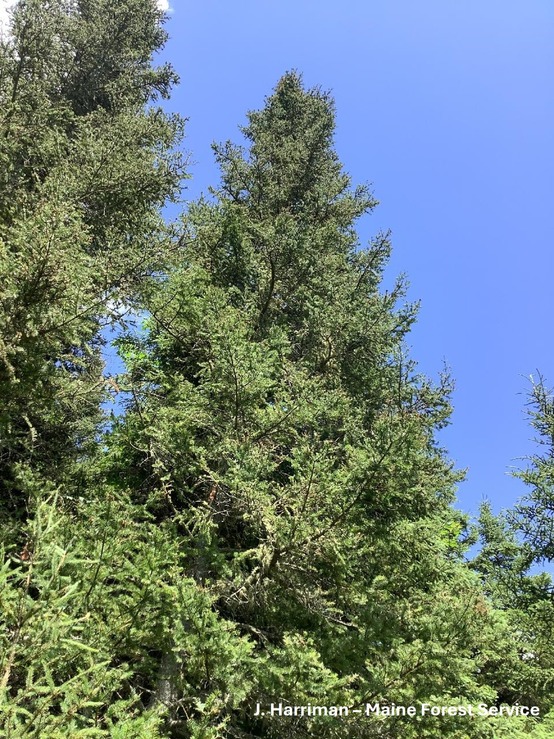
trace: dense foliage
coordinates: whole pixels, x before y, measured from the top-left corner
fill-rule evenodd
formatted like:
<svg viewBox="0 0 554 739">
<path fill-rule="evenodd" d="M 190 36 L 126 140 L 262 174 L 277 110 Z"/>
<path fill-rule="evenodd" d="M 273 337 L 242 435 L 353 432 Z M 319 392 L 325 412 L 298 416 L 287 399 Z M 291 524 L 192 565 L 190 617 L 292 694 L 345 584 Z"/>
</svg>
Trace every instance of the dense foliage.
<svg viewBox="0 0 554 739">
<path fill-rule="evenodd" d="M 551 452 L 522 474 L 533 492 L 511 516 L 496 517 L 485 507 L 475 533 L 453 505 L 458 474 L 437 442 L 437 431 L 449 422 L 451 381 L 445 375 L 436 384 L 419 374 L 404 345 L 417 311 L 405 301 L 402 280 L 388 293 L 380 281 L 390 252 L 388 234 L 380 234 L 367 246 L 359 245 L 355 222 L 377 205 L 367 187 L 353 188 L 333 149 L 334 109 L 331 97 L 288 72 L 242 130 L 245 144 L 214 147 L 222 178 L 210 197 L 189 206 L 177 228 L 164 225 L 160 207 L 178 194 L 185 171 L 176 149 L 183 124 L 157 107 L 175 79 L 170 67 L 155 68 L 151 59 L 165 39 L 161 14 L 151 0 L 20 0 L 0 56 L 0 470 L 0 737 L 231 737 L 540 738 L 552 735 L 552 590 L 549 576 L 532 571 L 534 563 L 551 559 Z M 542 720 L 522 717 L 365 715 L 366 704 L 539 706 Z M 107 376 L 101 357 L 106 325 L 119 323 L 117 344 L 127 370 L 116 378 Z M 349 716 L 269 716 L 269 704 L 347 706 Z M 535 426 L 552 441 L 552 400 L 540 385 Z M 126 327 L 121 312 L 131 308 L 141 316 L 139 329 Z M 119 411 L 108 420 L 102 405 L 111 391 Z M 479 537 L 481 550 L 468 562 L 468 546 Z"/>
<path fill-rule="evenodd" d="M 79 2 L 27 0 L 16 5 L 12 38 L 3 45 L 0 62 L 0 261 L 3 279 L 0 300 L 0 456 L 1 484 L 10 514 L 21 514 L 25 504 L 17 479 L 19 466 L 31 460 L 34 471 L 42 470 L 49 480 L 67 479 L 67 466 L 84 452 L 94 435 L 103 383 L 100 355 L 101 328 L 121 300 L 135 300 L 146 277 L 163 266 L 165 229 L 158 208 L 178 191 L 181 175 L 179 160 L 171 152 L 182 125 L 152 104 L 159 95 L 166 95 L 173 76 L 169 68 L 152 69 L 149 59 L 164 39 L 156 9 L 149 2 Z"/>
</svg>

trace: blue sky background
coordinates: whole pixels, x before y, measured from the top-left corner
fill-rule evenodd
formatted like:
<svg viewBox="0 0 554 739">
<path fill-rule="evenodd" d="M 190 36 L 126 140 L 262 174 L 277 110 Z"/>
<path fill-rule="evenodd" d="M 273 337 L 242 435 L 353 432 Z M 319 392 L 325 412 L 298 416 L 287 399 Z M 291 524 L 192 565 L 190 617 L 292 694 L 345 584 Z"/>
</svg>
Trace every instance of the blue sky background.
<svg viewBox="0 0 554 739">
<path fill-rule="evenodd" d="M 526 487 L 506 474 L 534 449 L 524 411 L 530 375 L 539 369 L 554 386 L 554 354 L 550 337 L 553 301 L 552 276 L 554 146 L 552 136 L 554 105 L 554 3 L 550 0 L 419 0 L 351 0 L 339 3 L 326 0 L 244 0 L 175 1 L 167 28 L 171 37 L 163 56 L 173 62 L 182 80 L 168 107 L 189 118 L 185 145 L 195 162 L 184 198 L 193 199 L 218 179 L 210 142 L 241 138 L 236 127 L 245 122 L 246 110 L 260 108 L 282 73 L 293 68 L 303 73 L 306 84 L 332 90 L 337 106 L 336 148 L 354 184 L 370 181 L 381 206 L 359 226 L 363 242 L 382 229 L 391 229 L 394 249 L 387 280 L 404 271 L 410 280 L 409 299 L 422 301 L 419 321 L 411 336 L 412 353 L 424 372 L 436 377 L 446 361 L 456 381 L 453 422 L 440 438 L 459 468 L 468 468 L 467 481 L 459 487 L 459 507 L 475 514 L 481 500 L 490 499 L 496 509 L 512 505 Z"/>
</svg>

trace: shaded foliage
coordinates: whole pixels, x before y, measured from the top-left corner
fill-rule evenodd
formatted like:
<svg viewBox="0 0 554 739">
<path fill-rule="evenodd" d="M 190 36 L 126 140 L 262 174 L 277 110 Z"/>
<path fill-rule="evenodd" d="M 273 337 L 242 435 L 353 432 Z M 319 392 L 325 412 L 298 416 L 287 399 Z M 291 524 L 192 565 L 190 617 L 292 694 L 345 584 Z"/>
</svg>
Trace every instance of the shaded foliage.
<svg viewBox="0 0 554 739">
<path fill-rule="evenodd" d="M 117 316 L 117 306 L 136 300 L 147 278 L 161 268 L 167 259 L 168 235 L 159 213 L 160 206 L 179 192 L 182 170 L 179 156 L 172 151 L 181 132 L 181 122 L 155 106 L 157 95 L 166 95 L 174 76 L 168 67 L 152 68 L 151 57 L 166 38 L 153 3 L 132 1 L 120 3 L 23 0 L 15 6 L 12 34 L 0 49 L 0 268 L 3 280 L 0 295 L 0 455 L 2 498 L 11 512 L 23 513 L 25 505 L 15 483 L 14 466 L 28 461 L 52 480 L 60 476 L 67 485 L 67 463 L 83 457 L 94 440 L 101 400 L 105 395 L 101 358 L 102 326 Z"/>
</svg>

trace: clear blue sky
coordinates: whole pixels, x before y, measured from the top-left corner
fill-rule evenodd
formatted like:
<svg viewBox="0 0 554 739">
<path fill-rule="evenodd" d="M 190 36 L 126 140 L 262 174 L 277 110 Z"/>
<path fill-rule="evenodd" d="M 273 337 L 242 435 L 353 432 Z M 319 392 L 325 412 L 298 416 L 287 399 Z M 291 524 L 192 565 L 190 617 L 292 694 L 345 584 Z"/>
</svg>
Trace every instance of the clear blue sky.
<svg viewBox="0 0 554 739">
<path fill-rule="evenodd" d="M 387 280 L 404 271 L 410 280 L 410 299 L 423 301 L 419 321 L 411 336 L 412 353 L 424 372 L 436 377 L 446 360 L 456 381 L 452 425 L 440 438 L 459 468 L 468 468 L 468 480 L 459 487 L 459 507 L 473 513 L 482 499 L 491 499 L 496 509 L 511 505 L 525 490 L 523 484 L 509 478 L 506 472 L 534 449 L 524 412 L 529 375 L 539 369 L 554 385 L 554 352 L 550 332 L 553 309 L 552 275 L 554 156 L 552 129 L 554 118 L 554 2 L 550 0 L 352 0 L 334 3 L 327 0 L 206 0 L 202 3 L 175 0 L 167 29 L 172 37 L 163 56 L 172 62 L 183 79 L 169 107 L 188 117 L 186 147 L 196 162 L 185 198 L 192 199 L 218 180 L 209 144 L 215 140 L 236 139 L 247 110 L 259 108 L 281 75 L 292 67 L 302 72 L 306 83 L 333 91 L 337 107 L 337 151 L 354 183 L 371 182 L 381 205 L 360 227 L 363 241 L 381 229 L 392 229 L 394 252 Z"/>
</svg>

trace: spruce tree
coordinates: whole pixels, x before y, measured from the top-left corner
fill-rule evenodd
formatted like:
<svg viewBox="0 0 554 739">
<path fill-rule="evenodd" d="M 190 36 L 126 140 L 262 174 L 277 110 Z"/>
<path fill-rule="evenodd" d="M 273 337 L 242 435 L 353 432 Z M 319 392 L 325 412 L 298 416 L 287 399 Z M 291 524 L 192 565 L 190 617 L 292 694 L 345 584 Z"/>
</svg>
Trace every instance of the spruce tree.
<svg viewBox="0 0 554 739">
<path fill-rule="evenodd" d="M 334 109 L 331 97 L 318 89 L 305 89 L 297 73 L 285 74 L 262 110 L 248 114 L 244 148 L 230 143 L 214 148 L 223 173 L 220 187 L 190 208 L 184 219 L 187 246 L 180 263 L 150 299 L 144 334 L 124 337 L 119 344 L 129 372 L 121 381 L 131 391 L 126 414 L 113 429 L 104 480 L 124 491 L 163 527 L 172 528 L 187 582 L 212 605 L 202 618 L 177 609 L 159 640 L 159 674 L 151 686 L 153 701 L 168 706 L 173 736 L 363 737 L 491 736 L 485 721 L 454 718 L 446 722 L 352 717 L 348 720 L 254 716 L 256 703 L 346 705 L 355 710 L 375 702 L 459 704 L 494 699 L 494 692 L 478 677 L 492 645 L 492 617 L 475 578 L 464 565 L 459 537 L 466 523 L 451 507 L 457 475 L 435 439 L 450 414 L 448 377 L 436 385 L 418 373 L 403 344 L 415 316 L 414 306 L 400 304 L 405 291 L 400 281 L 390 293 L 379 288 L 390 247 L 386 233 L 361 249 L 354 222 L 376 205 L 367 187 L 352 188 L 333 148 Z M 204 656 L 204 668 L 197 670 L 198 649 Z"/>
<path fill-rule="evenodd" d="M 11 32 L 0 48 L 0 487 L 4 510 L 18 517 L 24 513 L 26 502 L 17 480 L 21 466 L 31 461 L 34 472 L 42 471 L 47 479 L 65 479 L 67 464 L 81 457 L 95 437 L 101 399 L 106 396 L 101 359 L 102 327 L 117 316 L 117 305 L 133 303 L 147 277 L 161 269 L 167 258 L 168 237 L 159 213 L 160 206 L 178 193 L 183 169 L 173 149 L 180 136 L 180 119 L 163 114 L 155 99 L 166 95 L 175 76 L 169 67 L 154 68 L 151 57 L 165 41 L 161 15 L 151 0 L 127 0 L 117 3 L 100 0 L 22 0 L 15 6 Z"/>
<path fill-rule="evenodd" d="M 542 380 L 534 384 L 530 396 L 529 413 L 532 427 L 539 435 L 536 440 L 544 452 L 531 455 L 529 467 L 513 474 L 531 488 L 513 509 L 494 515 L 489 504 L 481 508 L 478 528 L 480 549 L 472 563 L 481 578 L 489 600 L 497 610 L 502 627 L 498 629 L 498 639 L 503 645 L 497 658 L 491 660 L 486 670 L 485 679 L 496 688 L 498 694 L 505 702 L 539 706 L 544 720 L 535 727 L 525 722 L 513 736 L 549 736 L 554 718 L 552 691 L 554 676 L 554 653 L 552 647 L 552 625 L 554 621 L 554 590 L 551 573 L 544 566 L 553 560 L 552 515 L 554 509 L 553 480 L 553 456 L 554 406 L 551 393 Z"/>
<path fill-rule="evenodd" d="M 538 435 L 535 441 L 543 452 L 534 454 L 530 459 L 530 464 L 526 470 L 519 471 L 515 475 L 527 485 L 530 491 L 516 508 L 512 517 L 512 523 L 522 535 L 527 544 L 533 562 L 542 563 L 551 563 L 554 559 L 554 395 L 546 386 L 542 378 L 538 382 L 533 384 L 529 405 L 531 426 Z"/>
<path fill-rule="evenodd" d="M 171 552 L 162 533 L 105 489 L 96 489 L 86 475 L 104 420 L 99 405 L 108 395 L 101 354 L 104 326 L 120 318 L 121 306 L 134 306 L 147 286 L 166 267 L 172 248 L 170 234 L 159 213 L 163 202 L 178 195 L 183 172 L 180 156 L 174 151 L 183 127 L 180 119 L 163 113 L 158 99 L 167 95 L 175 77 L 170 68 L 153 66 L 153 57 L 165 40 L 162 15 L 152 0 L 21 0 L 15 6 L 11 29 L 0 45 L 0 735 L 14 737 L 157 736 L 158 713 L 145 711 L 129 679 L 137 654 L 128 643 L 140 607 L 153 615 L 142 622 L 150 626 L 158 611 L 146 583 L 149 575 L 172 570 Z"/>
</svg>

